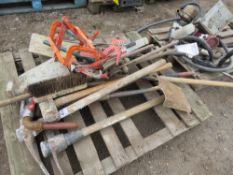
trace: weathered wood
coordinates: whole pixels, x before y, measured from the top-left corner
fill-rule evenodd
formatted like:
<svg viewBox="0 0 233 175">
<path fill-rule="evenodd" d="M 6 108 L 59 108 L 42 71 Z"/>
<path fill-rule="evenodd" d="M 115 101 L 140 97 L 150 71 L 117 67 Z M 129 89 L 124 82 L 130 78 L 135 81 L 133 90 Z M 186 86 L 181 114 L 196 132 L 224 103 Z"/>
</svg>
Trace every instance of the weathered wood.
<svg viewBox="0 0 233 175">
<path fill-rule="evenodd" d="M 233 37 L 229 37 L 229 38 L 222 39 L 222 41 L 226 44 L 232 44 L 233 42 Z"/>
<path fill-rule="evenodd" d="M 121 167 L 126 164 L 129 162 L 127 155 L 122 145 L 113 128 L 111 126 L 100 131 L 106 146 L 111 156 L 116 167 Z M 96 122 L 98 122 L 107 118 L 107 116 L 104 111 L 100 103 L 98 102 L 96 102 L 90 105 L 90 110 L 95 121 Z"/>
<path fill-rule="evenodd" d="M 132 120 L 133 119 L 127 119 L 127 120 L 120 122 L 120 124 L 124 132 L 132 146 L 134 150 L 138 156 L 143 154 L 144 150 L 143 152 L 142 142 L 143 144 L 143 138 L 141 134 L 137 128 Z M 108 103 L 110 107 L 114 114 L 116 114 L 125 111 L 125 109 L 124 107 L 118 98 L 114 98 L 110 100 L 108 100 Z"/>
<path fill-rule="evenodd" d="M 233 36 L 233 30 L 226 30 L 228 31 L 221 32 L 217 35 L 221 37 L 221 38 L 225 38 L 231 36 Z"/>
<path fill-rule="evenodd" d="M 207 119 L 212 116 L 212 113 L 211 113 L 206 105 L 207 104 L 204 104 L 200 97 L 187 85 L 182 85 L 184 92 L 185 93 L 187 98 L 189 102 L 192 107 L 193 112 L 195 113 L 199 120 L 203 121 Z"/>
<path fill-rule="evenodd" d="M 159 41 L 166 40 L 168 40 L 170 36 L 170 33 L 164 33 L 160 34 L 152 35 L 152 37 Z"/>
<path fill-rule="evenodd" d="M 106 173 L 107 174 L 111 174 L 116 171 L 117 171 L 117 169 L 114 165 L 113 161 L 111 157 L 108 157 L 106 158 L 101 161 L 103 166 Z M 132 147 L 130 146 L 129 146 L 125 148 L 125 150 L 127 153 L 128 156 L 129 154 L 129 158 L 130 162 L 132 162 L 138 158 L 140 157 L 136 156 L 134 152 Z"/>
<path fill-rule="evenodd" d="M 81 168 L 84 175 L 90 175 L 94 174 L 99 175 L 103 175 L 105 174 L 104 170 L 100 161 L 94 144 L 90 136 L 87 136 L 78 142 L 73 145 L 75 152 L 80 163 Z M 85 127 L 85 124 L 81 115 L 79 111 L 64 120 L 66 121 L 73 122 L 78 122 L 81 128 Z"/>
<path fill-rule="evenodd" d="M 12 175 L 30 175 L 32 174 L 37 175 L 41 175 L 42 171 L 31 156 L 24 143 L 22 144 L 18 143 L 18 141 L 15 134 L 15 130 L 19 127 L 19 113 L 19 106 L 15 104 L 0 109 L 1 113 L 1 118 L 3 126 L 4 136 L 5 141 L 8 155 L 8 159 L 10 168 L 10 171 Z M 8 97 L 5 93 L 6 84 L 8 80 L 13 80 L 17 81 L 17 77 L 18 77 L 12 54 L 13 53 L 8 52 L 0 54 L 0 82 L 1 80 L 0 87 L 0 95 L 1 99 L 4 99 Z"/>
<path fill-rule="evenodd" d="M 170 31 L 171 27 L 163 27 L 159 28 L 155 28 L 149 29 L 148 30 L 152 35 L 157 34 L 164 33 L 168 33 Z"/>
<path fill-rule="evenodd" d="M 22 63 L 24 70 L 27 71 L 36 66 L 36 65 L 31 53 L 29 53 L 27 49 L 21 49 L 20 48 L 19 53 Z"/>
<path fill-rule="evenodd" d="M 157 132 L 156 132 L 150 136 L 149 136 L 144 139 L 145 147 L 146 152 L 148 152 L 158 147 L 172 139 L 173 137 L 170 133 L 168 129 L 166 128 L 165 128 L 161 130 Z"/>
<path fill-rule="evenodd" d="M 143 140 L 143 150 L 145 151 L 144 154 L 155 149 L 160 146 L 167 142 L 173 138 L 175 138 L 174 137 L 167 128 L 164 128 L 147 137 Z M 108 157 L 101 161 L 105 170 L 106 174 L 110 174 L 116 171 L 117 170 L 115 166 L 114 165 L 113 161 L 111 157 Z M 128 155 L 131 155 L 130 151 L 131 152 L 133 151 L 131 146 L 127 147 L 125 149 Z M 139 156 L 137 157 L 133 156 L 131 157 L 129 156 L 131 162 L 139 158 Z"/>
<path fill-rule="evenodd" d="M 35 53 L 36 54 L 45 56 L 50 57 L 50 58 L 54 56 L 54 53 L 50 47 L 44 44 L 43 43 L 44 40 L 48 40 L 48 37 L 46 36 L 34 33 L 31 36 L 31 38 L 29 48 L 29 52 Z M 67 49 L 73 45 L 74 45 L 74 43 L 64 42 L 62 44 L 66 49 L 67 47 Z M 65 53 L 61 51 L 62 56 L 65 56 Z"/>
<path fill-rule="evenodd" d="M 111 156 L 110 156 L 106 158 L 101 161 L 102 164 L 104 168 L 104 170 L 106 174 L 110 174 L 116 171 L 117 169 L 115 165 L 114 164 L 113 160 Z"/>
<path fill-rule="evenodd" d="M 136 31 L 131 31 L 126 33 L 126 37 L 133 41 L 137 40 L 138 39 L 142 38 L 142 36 Z"/>
</svg>

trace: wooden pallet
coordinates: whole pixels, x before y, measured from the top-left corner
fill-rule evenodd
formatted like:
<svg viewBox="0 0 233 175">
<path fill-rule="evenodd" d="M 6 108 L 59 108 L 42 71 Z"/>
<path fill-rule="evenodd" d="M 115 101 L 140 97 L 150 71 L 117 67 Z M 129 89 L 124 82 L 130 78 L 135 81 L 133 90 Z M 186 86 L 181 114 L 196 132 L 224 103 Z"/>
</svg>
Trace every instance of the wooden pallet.
<svg viewBox="0 0 233 175">
<path fill-rule="evenodd" d="M 38 12 L 42 11 L 53 10 L 57 9 L 57 10 L 61 9 L 74 8 L 79 8 L 84 7 L 87 5 L 87 1 L 85 0 L 51 0 L 53 1 L 49 0 L 4 0 L 0 1 L 0 15 L 5 15 L 19 13 Z"/>
<path fill-rule="evenodd" d="M 188 86 L 182 86 L 183 89 L 192 107 L 192 114 L 187 114 L 160 106 L 139 114 L 118 124 L 103 130 L 90 136 L 71 146 L 65 151 L 57 155 L 57 160 L 66 175 L 75 174 L 85 175 L 94 174 L 110 174 L 137 159 L 141 156 L 167 142 L 202 122 L 211 116 L 211 114 L 206 106 L 195 92 Z M 17 142 L 15 134 L 15 130 L 19 125 L 18 121 L 19 105 L 15 104 L 7 107 L 1 108 L 1 115 L 9 162 L 11 174 L 21 174 L 25 175 L 38 174 L 42 173 L 24 145 Z M 84 127 L 99 121 L 152 98 L 159 96 L 159 93 L 149 93 L 129 98 L 117 98 L 102 102 L 96 102 L 84 109 L 68 117 L 67 121 L 78 121 L 82 127 Z M 20 58 L 14 58 L 12 53 L 10 52 L 0 54 L 0 60 L 1 90 L 0 92 L 2 100 L 10 95 L 5 92 L 5 87 L 8 80 L 13 80 L 17 83 L 18 69 L 21 73 L 20 64 L 25 71 L 30 69 L 40 62 L 40 57 L 35 58 L 24 49 L 19 51 L 19 54 L 14 55 Z M 41 157 L 48 170 L 53 174 L 59 174 L 59 170 L 56 165 L 55 160 L 51 157 L 45 159 Z M 139 80 L 133 85 L 131 85 L 127 88 L 147 88 L 153 86 L 151 83 L 145 80 Z M 45 132 L 36 138 L 37 142 L 53 136 L 58 133 Z M 41 155 L 39 146 L 38 150 Z"/>
<path fill-rule="evenodd" d="M 174 63 L 176 67 L 180 71 L 195 71 L 196 73 L 194 77 L 194 78 L 198 79 L 215 80 L 219 80 L 225 76 L 224 74 L 220 73 L 207 73 L 198 71 L 198 69 L 192 67 L 187 64 L 183 63 L 179 58 L 175 57 L 174 58 Z M 171 27 L 172 26 L 165 26 L 167 27 L 154 28 L 148 29 L 148 35 L 159 45 L 163 45 L 167 43 L 169 38 L 169 34 Z M 229 24 L 229 25 L 225 27 L 223 31 L 219 33 L 219 36 L 225 44 L 232 44 L 233 46 L 233 30 L 232 23 Z M 192 88 L 193 88 L 197 91 L 202 89 L 206 87 L 207 86 L 203 86 L 193 85 Z M 226 72 L 230 74 L 233 73 L 233 70 Z"/>
</svg>

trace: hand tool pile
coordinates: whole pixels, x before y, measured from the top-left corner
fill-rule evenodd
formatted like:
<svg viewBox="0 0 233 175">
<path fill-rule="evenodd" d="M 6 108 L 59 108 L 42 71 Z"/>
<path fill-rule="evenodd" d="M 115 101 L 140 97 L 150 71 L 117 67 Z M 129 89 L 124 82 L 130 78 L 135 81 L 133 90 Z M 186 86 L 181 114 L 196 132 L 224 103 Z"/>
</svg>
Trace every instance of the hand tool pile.
<svg viewBox="0 0 233 175">
<path fill-rule="evenodd" d="M 44 39 L 41 43 L 41 47 L 46 47 L 53 53 L 53 57 L 19 76 L 19 88 L 15 89 L 16 96 L 11 99 L 7 99 L 0 102 L 0 107 L 13 103 L 21 101 L 20 110 L 20 121 L 21 125 L 16 131 L 19 141 L 25 142 L 32 155 L 45 174 L 49 174 L 39 157 L 33 149 L 34 137 L 44 130 L 77 129 L 65 134 L 60 134 L 50 138 L 40 143 L 41 150 L 44 157 L 55 154 L 64 150 L 70 145 L 91 134 L 107 127 L 111 126 L 136 114 L 163 103 L 163 106 L 184 112 L 191 113 L 191 108 L 181 88 L 171 82 L 177 83 L 194 84 L 225 87 L 233 87 L 233 83 L 229 82 L 191 79 L 195 75 L 195 71 L 175 73 L 171 71 L 172 64 L 166 61 L 176 57 L 186 64 L 194 67 L 198 70 L 210 72 L 223 72 L 233 69 L 233 51 L 226 45 L 222 42 L 218 35 L 233 18 L 233 16 L 220 0 L 204 17 L 201 7 L 195 3 L 189 3 L 181 6 L 177 13 L 178 17 L 154 23 L 138 29 L 137 34 L 142 32 L 152 27 L 172 22 L 166 42 L 162 44 L 148 39 L 148 36 L 139 38 L 133 41 L 123 38 L 115 38 L 109 43 L 95 41 L 100 32 L 96 32 L 91 36 L 72 23 L 67 17 L 63 17 L 61 21 L 55 21 L 51 26 L 49 36 Z M 78 123 L 69 122 L 63 121 L 63 119 L 96 101 L 105 100 L 118 97 L 123 97 L 135 95 L 155 91 L 161 91 L 163 95 L 158 98 L 153 99 L 110 117 L 85 128 L 80 128 Z M 140 79 L 144 79 L 155 82 L 156 86 L 146 89 L 124 91 L 118 90 L 130 84 L 135 82 Z M 143 68 L 139 65 L 149 62 L 149 65 Z M 43 118 L 37 118 L 39 109 Z M 66 42 L 70 43 L 70 47 L 63 45 Z"/>
</svg>

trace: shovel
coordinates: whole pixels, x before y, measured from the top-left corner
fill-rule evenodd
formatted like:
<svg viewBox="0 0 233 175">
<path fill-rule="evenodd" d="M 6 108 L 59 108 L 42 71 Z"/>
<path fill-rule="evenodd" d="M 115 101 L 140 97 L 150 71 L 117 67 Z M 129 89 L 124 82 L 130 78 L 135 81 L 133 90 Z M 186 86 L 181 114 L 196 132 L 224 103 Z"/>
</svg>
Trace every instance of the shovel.
<svg viewBox="0 0 233 175">
<path fill-rule="evenodd" d="M 146 102 L 112 116 L 108 118 L 87 127 L 68 133 L 64 134 L 60 134 L 47 140 L 40 143 L 41 150 L 44 157 L 45 157 L 49 156 L 54 150 L 57 154 L 58 153 L 64 150 L 70 145 L 80 140 L 85 137 L 90 135 L 95 132 L 99 131 L 103 129 L 111 126 L 135 115 L 151 108 L 158 105 L 163 104 L 163 106 L 187 112 L 191 112 L 191 108 L 181 89 L 175 85 L 165 80 L 161 79 L 160 78 L 159 83 L 159 85 L 154 89 L 158 90 L 158 89 L 162 91 L 164 95 L 161 96 L 157 98 L 154 98 Z"/>
<path fill-rule="evenodd" d="M 166 80 L 161 78 L 158 78 L 159 81 L 159 85 L 150 88 L 144 89 L 134 90 L 126 91 L 122 91 L 111 94 L 104 97 L 99 100 L 107 100 L 113 98 L 117 98 L 136 95 L 159 90 L 162 91 L 165 97 L 165 99 L 163 103 L 163 106 L 177 110 L 189 113 L 191 112 L 191 108 L 181 88 Z"/>
</svg>

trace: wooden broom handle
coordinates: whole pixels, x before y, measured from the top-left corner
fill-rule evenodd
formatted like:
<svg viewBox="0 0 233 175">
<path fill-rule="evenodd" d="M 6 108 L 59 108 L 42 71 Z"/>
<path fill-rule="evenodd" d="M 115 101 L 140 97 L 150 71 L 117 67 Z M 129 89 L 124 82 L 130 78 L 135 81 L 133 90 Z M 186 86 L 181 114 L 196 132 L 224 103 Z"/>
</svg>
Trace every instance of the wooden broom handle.
<svg viewBox="0 0 233 175">
<path fill-rule="evenodd" d="M 163 76 L 159 76 L 162 78 L 171 82 L 178 83 L 188 84 L 197 85 L 216 86 L 214 87 L 228 87 L 233 88 L 233 82 L 225 82 L 221 81 L 205 80 L 197 79 L 183 78 L 169 77 Z"/>
<path fill-rule="evenodd" d="M 0 107 L 3 107 L 11 104 L 14 103 L 24 100 L 32 96 L 28 93 L 25 93 L 11 98 L 10 98 L 0 101 Z"/>
<path fill-rule="evenodd" d="M 114 82 L 118 80 L 114 80 L 112 81 L 108 81 L 110 82 L 103 83 L 99 85 L 89 88 L 73 93 L 56 99 L 54 101 L 57 107 L 59 107 L 72 102 L 80 99 L 97 91 L 103 88 L 108 85 L 112 84 Z"/>
</svg>

